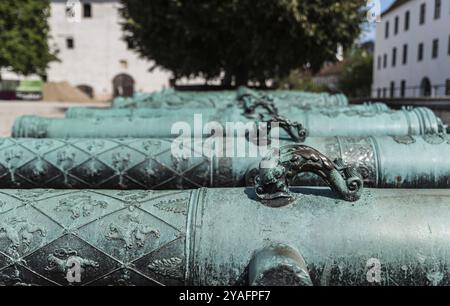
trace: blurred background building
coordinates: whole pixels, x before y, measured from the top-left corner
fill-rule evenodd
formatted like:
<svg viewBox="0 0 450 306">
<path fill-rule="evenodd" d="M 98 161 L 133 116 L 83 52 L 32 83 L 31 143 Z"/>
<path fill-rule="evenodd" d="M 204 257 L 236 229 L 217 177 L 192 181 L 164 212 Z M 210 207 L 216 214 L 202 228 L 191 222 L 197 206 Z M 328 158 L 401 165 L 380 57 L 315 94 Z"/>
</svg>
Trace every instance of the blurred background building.
<svg viewBox="0 0 450 306">
<path fill-rule="evenodd" d="M 121 20 L 119 10 L 120 4 L 118 0 L 92 0 L 79 2 L 80 10 L 74 13 L 80 14 L 78 21 L 71 22 L 68 16 L 67 0 L 51 0 L 51 16 L 49 20 L 52 38 L 51 44 L 59 50 L 58 56 L 61 62 L 51 62 L 47 77 L 47 82 L 61 82 L 65 81 L 76 87 L 97 100 L 107 100 L 117 95 L 128 96 L 135 91 L 144 91 L 149 92 L 159 90 L 169 86 L 170 73 L 157 69 L 150 71 L 155 64 L 141 58 L 134 52 L 130 50 L 128 45 L 122 38 L 123 33 L 120 24 Z"/>
<path fill-rule="evenodd" d="M 372 95 L 374 97 L 435 97 L 450 96 L 450 0 L 396 0 L 382 15 L 381 22 L 377 24 L 374 60 Z"/>
</svg>

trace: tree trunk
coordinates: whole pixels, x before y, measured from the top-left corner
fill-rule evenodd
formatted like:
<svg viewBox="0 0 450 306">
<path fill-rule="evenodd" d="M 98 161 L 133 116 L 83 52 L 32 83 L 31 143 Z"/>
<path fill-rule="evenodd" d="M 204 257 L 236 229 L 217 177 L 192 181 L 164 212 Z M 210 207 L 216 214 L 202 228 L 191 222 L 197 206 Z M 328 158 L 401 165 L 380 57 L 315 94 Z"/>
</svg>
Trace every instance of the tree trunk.
<svg viewBox="0 0 450 306">
<path fill-rule="evenodd" d="M 237 70 L 235 77 L 235 79 L 236 87 L 243 86 L 247 86 L 248 84 L 248 69 L 244 66 L 240 66 Z"/>
<path fill-rule="evenodd" d="M 232 84 L 232 80 L 233 76 L 232 73 L 226 72 L 225 72 L 224 76 L 221 81 L 221 83 L 222 87 L 227 88 L 231 88 Z"/>
</svg>

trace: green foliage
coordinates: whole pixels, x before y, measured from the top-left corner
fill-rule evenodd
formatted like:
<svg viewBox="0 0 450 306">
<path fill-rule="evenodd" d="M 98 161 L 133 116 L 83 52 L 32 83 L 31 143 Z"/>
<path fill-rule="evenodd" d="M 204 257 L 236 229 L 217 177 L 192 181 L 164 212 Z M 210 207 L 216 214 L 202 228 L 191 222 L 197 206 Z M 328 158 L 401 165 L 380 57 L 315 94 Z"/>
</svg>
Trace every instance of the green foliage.
<svg viewBox="0 0 450 306">
<path fill-rule="evenodd" d="M 284 89 L 297 90 L 311 92 L 326 92 L 330 89 L 324 84 L 319 84 L 314 82 L 310 73 L 306 72 L 303 72 L 299 70 L 293 70 L 288 76 L 276 82 L 276 87 L 280 89 Z"/>
<path fill-rule="evenodd" d="M 2 0 L 0 3 L 0 67 L 9 67 L 17 73 L 25 75 L 36 74 L 43 76 L 50 62 L 56 60 L 56 56 L 51 52 L 48 44 L 49 32 L 48 18 L 50 13 L 50 2 L 47 0 Z"/>
<path fill-rule="evenodd" d="M 342 72 L 339 79 L 339 87 L 342 92 L 348 96 L 353 97 L 370 97 L 371 93 L 371 88 L 373 76 L 373 55 L 363 49 L 353 48 L 348 53 L 344 61 L 343 71 Z"/>
<path fill-rule="evenodd" d="M 250 80 L 259 82 L 276 77 L 285 77 L 294 69 L 301 68 L 307 65 L 312 69 L 319 69 L 324 61 L 335 60 L 335 55 L 338 45 L 350 46 L 361 31 L 360 26 L 365 14 L 360 10 L 366 1 L 360 0 L 337 1 L 333 0 L 152 0 L 122 0 L 124 5 L 121 11 L 124 20 L 125 39 L 144 57 L 155 61 L 157 65 L 172 71 L 176 77 L 202 76 L 208 79 L 217 77 L 223 72 L 235 78 L 237 85 L 244 85 Z"/>
</svg>

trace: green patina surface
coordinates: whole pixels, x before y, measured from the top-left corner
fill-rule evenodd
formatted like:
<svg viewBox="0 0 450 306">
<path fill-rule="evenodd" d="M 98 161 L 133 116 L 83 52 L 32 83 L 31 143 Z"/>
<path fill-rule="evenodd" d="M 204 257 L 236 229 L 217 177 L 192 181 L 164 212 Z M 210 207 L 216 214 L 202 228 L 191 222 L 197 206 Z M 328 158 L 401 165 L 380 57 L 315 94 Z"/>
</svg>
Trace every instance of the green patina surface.
<svg viewBox="0 0 450 306">
<path fill-rule="evenodd" d="M 38 189 L 31 190 L 1 189 L 0 197 L 0 285 L 245 285 L 249 283 L 270 284 L 295 283 L 307 285 L 450 285 L 449 246 L 447 231 L 450 214 L 450 191 L 369 189 L 362 192 L 359 200 L 353 203 L 340 200 L 328 189 L 293 189 L 295 199 L 290 205 L 278 208 L 269 207 L 257 200 L 253 189 L 202 189 L 194 191 L 174 191 L 62 190 Z M 70 269 L 79 266 L 79 283 L 67 276 L 69 271 L 74 278 L 78 272 Z"/>
</svg>

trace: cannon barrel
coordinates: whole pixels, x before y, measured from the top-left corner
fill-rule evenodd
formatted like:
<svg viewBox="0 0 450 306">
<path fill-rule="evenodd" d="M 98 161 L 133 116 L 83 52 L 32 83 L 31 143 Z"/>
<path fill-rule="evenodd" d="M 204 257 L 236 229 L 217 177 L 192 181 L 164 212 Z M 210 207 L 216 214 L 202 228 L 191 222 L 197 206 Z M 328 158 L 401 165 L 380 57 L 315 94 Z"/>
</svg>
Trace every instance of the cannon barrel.
<svg viewBox="0 0 450 306">
<path fill-rule="evenodd" d="M 288 104 L 293 104 L 296 108 L 305 110 L 306 109 L 336 107 L 348 106 L 348 101 L 345 95 L 340 94 L 318 93 L 295 91 L 285 91 L 281 90 L 269 91 L 257 91 L 242 87 L 235 91 L 203 92 L 183 92 L 171 90 L 164 90 L 160 92 L 152 93 L 136 93 L 131 97 L 127 98 L 121 97 L 114 99 L 112 106 L 114 108 L 176 108 L 176 109 L 188 107 L 222 108 L 228 105 L 238 105 L 245 98 L 255 101 L 271 99 L 278 108 Z"/>
<path fill-rule="evenodd" d="M 189 116 L 193 113 L 200 113 L 204 115 L 210 115 L 224 110 L 222 109 L 205 108 L 207 109 L 197 108 L 169 109 L 133 108 L 101 108 L 79 107 L 71 107 L 66 111 L 65 116 L 67 118 L 81 118 L 124 117 L 160 118 L 161 117 L 182 114 Z M 335 108 L 329 109 L 328 112 L 323 111 L 322 113 L 332 115 L 342 113 L 351 114 L 355 112 L 364 113 L 372 113 L 388 111 L 389 109 L 387 105 L 383 103 L 366 103 L 366 104 Z M 283 113 L 289 114 L 291 116 L 297 112 L 305 113 L 305 110 L 298 109 L 295 105 L 288 104 L 281 108 Z M 317 110 L 308 110 L 311 111 L 319 111 Z"/>
<path fill-rule="evenodd" d="M 207 154 L 207 143 L 210 139 L 190 139 L 188 144 L 190 155 L 176 156 L 173 151 L 173 139 L 46 139 L 4 138 L 0 140 L 0 188 L 58 188 L 147 189 L 184 189 L 204 187 L 240 187 L 253 185 L 253 179 L 256 174 L 260 160 L 267 152 L 267 148 L 258 146 L 244 138 L 225 138 L 218 154 Z M 386 188 L 450 188 L 450 160 L 438 157 L 450 155 L 450 141 L 444 135 L 425 135 L 423 136 L 377 137 L 308 137 L 304 143 L 318 149 L 333 160 L 341 158 L 346 164 L 354 165 L 361 174 L 366 186 Z M 293 185 L 300 186 L 316 186 L 325 184 L 317 175 L 302 174 L 295 178 Z M 282 146 L 296 143 L 291 141 L 280 141 Z M 243 152 L 237 152 L 240 148 L 244 148 Z"/>
<path fill-rule="evenodd" d="M 117 138 L 126 137 L 143 138 L 156 137 L 165 138 L 177 136 L 179 131 L 172 132 L 175 123 L 183 122 L 193 130 L 195 126 L 215 122 L 219 123 L 225 131 L 227 123 L 250 123 L 260 120 L 256 118 L 248 118 L 234 108 L 230 108 L 224 111 L 201 116 L 202 120 L 195 125 L 195 115 L 189 116 L 181 113 L 155 118 L 124 117 L 120 118 L 111 117 L 82 119 L 78 118 L 63 119 L 55 118 L 42 118 L 34 116 L 22 116 L 15 120 L 12 133 L 12 137 L 49 138 Z M 329 111 L 317 112 L 301 112 L 292 114 L 286 113 L 286 118 L 301 124 L 306 130 L 308 135 L 313 137 L 320 136 L 396 136 L 434 134 L 445 132 L 446 128 L 438 117 L 428 108 L 416 108 L 397 111 L 356 111 L 329 113 Z M 199 126 L 202 131 L 203 126 Z"/>
<path fill-rule="evenodd" d="M 113 100 L 112 107 L 115 108 L 148 108 L 153 109 L 157 108 L 176 109 L 182 109 L 187 107 L 218 108 L 222 108 L 228 105 L 234 105 L 236 102 L 236 93 L 232 91 L 208 92 L 179 92 L 171 90 L 162 90 L 164 91 L 153 93 L 136 93 L 130 98 L 119 97 Z"/>
<path fill-rule="evenodd" d="M 0 285 L 265 285 L 450 285 L 449 271 L 450 251 L 449 223 L 450 217 L 450 190 L 394 190 L 368 189 L 362 192 L 359 202 L 348 202 L 337 199 L 330 190 L 321 188 L 293 189 L 295 199 L 290 205 L 276 208 L 264 204 L 256 197 L 253 189 L 200 189 L 192 191 L 172 191 L 56 190 L 42 189 L 26 190 L 0 189 Z"/>
<path fill-rule="evenodd" d="M 339 107 L 348 106 L 348 100 L 345 95 L 341 94 L 317 93 L 297 91 L 286 91 L 282 90 L 268 91 L 258 91 L 249 89 L 245 87 L 240 87 L 238 90 L 236 99 L 243 104 L 248 103 L 252 104 L 264 101 L 273 103 L 275 106 L 280 108 L 287 105 L 291 105 L 299 109 L 317 109 L 333 107 Z"/>
</svg>

